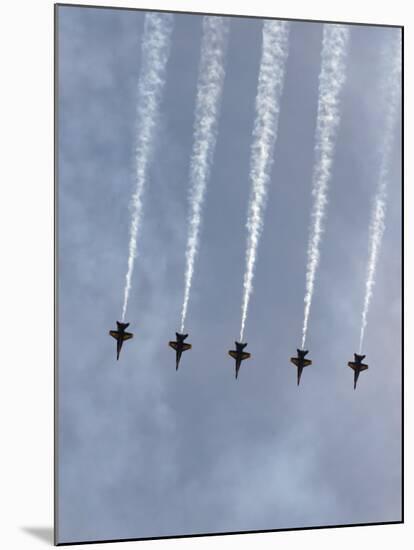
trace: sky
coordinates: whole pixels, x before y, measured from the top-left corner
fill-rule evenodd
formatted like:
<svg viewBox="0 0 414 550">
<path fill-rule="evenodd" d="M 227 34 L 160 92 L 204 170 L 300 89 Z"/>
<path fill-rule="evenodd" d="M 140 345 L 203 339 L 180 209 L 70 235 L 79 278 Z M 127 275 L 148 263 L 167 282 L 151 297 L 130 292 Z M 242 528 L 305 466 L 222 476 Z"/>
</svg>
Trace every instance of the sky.
<svg viewBox="0 0 414 550">
<path fill-rule="evenodd" d="M 289 361 L 301 340 L 319 73 L 323 24 L 292 21 L 275 154 L 245 335 L 252 358 L 243 363 L 236 382 L 233 361 L 227 353 L 239 336 L 245 256 L 250 153 L 261 46 L 262 20 L 231 17 L 224 85 L 216 148 L 205 200 L 200 242 L 186 324 L 192 349 L 184 354 L 176 373 L 174 351 L 167 346 L 179 328 L 184 286 L 189 176 L 202 21 L 202 16 L 175 14 L 166 82 L 144 197 L 144 210 L 127 317 L 134 339 L 125 343 L 117 363 L 115 342 L 107 333 L 120 320 L 128 255 L 130 202 L 134 186 L 135 112 L 145 11 L 58 7 L 58 455 L 58 542 L 67 542 L 394 521 L 401 520 L 401 119 L 397 124 L 390 168 L 386 225 L 363 351 L 370 369 L 360 375 L 356 392 L 353 388 L 353 373 L 347 366 L 359 344 L 360 320 L 364 297 L 370 214 L 377 183 L 384 110 L 381 94 L 382 67 L 380 52 L 400 31 L 394 28 L 351 26 L 346 82 L 343 91 L 323 240 L 306 344 L 314 364 L 304 371 L 299 389 L 296 385 L 296 370 Z"/>
</svg>

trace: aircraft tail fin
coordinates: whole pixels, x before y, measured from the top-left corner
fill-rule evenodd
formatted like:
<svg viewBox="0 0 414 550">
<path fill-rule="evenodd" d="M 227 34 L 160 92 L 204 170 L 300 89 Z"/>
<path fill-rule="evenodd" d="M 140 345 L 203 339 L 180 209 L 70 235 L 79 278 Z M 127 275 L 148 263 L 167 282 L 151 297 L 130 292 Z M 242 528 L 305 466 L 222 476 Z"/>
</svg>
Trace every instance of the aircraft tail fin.
<svg viewBox="0 0 414 550">
<path fill-rule="evenodd" d="M 127 328 L 130 324 L 131 323 L 125 323 L 117 321 L 117 323 L 118 329 L 123 330 Z"/>
</svg>

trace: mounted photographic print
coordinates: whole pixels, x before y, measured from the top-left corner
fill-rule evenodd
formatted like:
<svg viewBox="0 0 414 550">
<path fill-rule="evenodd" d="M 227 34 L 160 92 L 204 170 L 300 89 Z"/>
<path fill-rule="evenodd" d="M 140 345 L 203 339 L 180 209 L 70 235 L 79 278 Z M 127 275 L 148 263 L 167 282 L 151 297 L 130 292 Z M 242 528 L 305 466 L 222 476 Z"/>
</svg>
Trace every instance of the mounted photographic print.
<svg viewBox="0 0 414 550">
<path fill-rule="evenodd" d="M 64 4 L 55 6 L 56 207 L 55 544 L 112 541 L 402 522 L 402 289 L 402 27 L 78 6 Z"/>
</svg>

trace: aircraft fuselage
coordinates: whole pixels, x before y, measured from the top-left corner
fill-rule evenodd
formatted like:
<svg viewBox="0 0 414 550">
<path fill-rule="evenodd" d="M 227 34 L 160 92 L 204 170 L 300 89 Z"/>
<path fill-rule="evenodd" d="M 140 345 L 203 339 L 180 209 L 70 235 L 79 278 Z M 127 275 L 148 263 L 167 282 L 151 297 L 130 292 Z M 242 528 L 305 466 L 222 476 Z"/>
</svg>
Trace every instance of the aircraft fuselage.
<svg viewBox="0 0 414 550">
<path fill-rule="evenodd" d="M 363 363 L 362 362 L 365 357 L 365 355 L 361 355 L 354 353 L 354 361 L 352 361 L 348 362 L 348 366 L 354 370 L 354 389 L 355 391 L 356 387 L 360 372 L 361 372 L 368 369 L 368 365 Z"/>
<path fill-rule="evenodd" d="M 291 363 L 295 365 L 297 368 L 297 384 L 299 387 L 301 376 L 302 376 L 303 368 L 312 364 L 312 360 L 307 359 L 305 358 L 308 353 L 308 350 L 303 350 L 297 349 L 297 357 L 291 357 L 290 359 Z"/>
<path fill-rule="evenodd" d="M 237 380 L 239 370 L 241 365 L 242 361 L 251 357 L 251 354 L 243 351 L 244 349 L 247 345 L 247 343 L 240 343 L 236 341 L 235 343 L 236 349 L 237 350 L 231 350 L 228 352 L 230 356 L 234 359 L 235 359 L 235 377 Z"/>
<path fill-rule="evenodd" d="M 124 323 L 117 321 L 117 326 L 118 330 L 110 330 L 109 333 L 111 336 L 117 340 L 117 361 L 119 358 L 120 352 L 122 348 L 123 341 L 133 338 L 133 334 L 125 330 L 129 325 L 129 323 Z"/>
<path fill-rule="evenodd" d="M 181 358 L 183 352 L 187 350 L 191 349 L 192 345 L 184 342 L 185 340 L 188 336 L 188 334 L 186 334 L 176 333 L 176 341 L 170 341 L 168 345 L 176 351 L 176 370 L 178 370 L 179 365 Z"/>
</svg>

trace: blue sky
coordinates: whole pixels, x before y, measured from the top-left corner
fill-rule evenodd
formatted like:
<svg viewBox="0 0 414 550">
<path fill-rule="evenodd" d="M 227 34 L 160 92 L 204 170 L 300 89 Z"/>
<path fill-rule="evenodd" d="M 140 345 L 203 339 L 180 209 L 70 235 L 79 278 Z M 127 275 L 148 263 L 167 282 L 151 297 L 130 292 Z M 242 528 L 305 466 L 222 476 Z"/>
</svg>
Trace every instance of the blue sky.
<svg viewBox="0 0 414 550">
<path fill-rule="evenodd" d="M 400 520 L 401 442 L 401 150 L 399 121 L 392 158 L 386 228 L 364 346 L 370 370 L 360 376 L 356 393 L 352 388 L 352 373 L 346 364 L 358 346 L 368 244 L 368 223 L 378 172 L 378 155 L 385 110 L 379 92 L 382 73 L 380 51 L 399 29 L 352 26 L 347 75 L 342 97 L 342 117 L 337 140 L 324 236 L 307 341 L 313 363 L 297 389 L 295 368 L 288 361 L 300 343 L 302 323 L 322 24 L 293 22 L 271 183 L 245 335 L 252 358 L 242 366 L 237 383 L 234 379 L 234 362 L 226 355 L 239 333 L 245 248 L 251 135 L 260 55 L 262 21 L 232 17 L 216 151 L 206 198 L 200 248 L 186 325 L 194 348 L 184 355 L 177 373 L 173 351 L 167 345 L 179 325 L 184 280 L 188 182 L 202 17 L 176 14 L 160 120 L 144 200 L 144 217 L 128 312 L 134 339 L 124 345 L 119 363 L 115 359 L 115 343 L 107 334 L 120 316 L 128 250 L 129 204 L 134 182 L 134 141 L 137 79 L 139 74 L 144 12 L 59 7 L 59 440 L 59 538 L 60 542 Z"/>
</svg>

